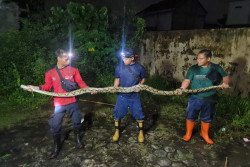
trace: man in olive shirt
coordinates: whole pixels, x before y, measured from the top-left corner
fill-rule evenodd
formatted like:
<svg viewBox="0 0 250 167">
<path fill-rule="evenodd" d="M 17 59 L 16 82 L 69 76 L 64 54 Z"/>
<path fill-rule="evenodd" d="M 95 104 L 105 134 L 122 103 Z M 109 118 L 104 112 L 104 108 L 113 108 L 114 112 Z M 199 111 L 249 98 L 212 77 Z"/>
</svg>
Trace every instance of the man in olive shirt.
<svg viewBox="0 0 250 167">
<path fill-rule="evenodd" d="M 182 83 L 181 88 L 177 89 L 182 95 L 181 91 L 189 87 L 191 82 L 191 89 L 197 89 L 209 87 L 215 85 L 220 84 L 222 79 L 222 88 L 225 89 L 229 88 L 229 77 L 222 68 L 218 65 L 211 62 L 212 54 L 210 50 L 201 50 L 197 56 L 197 64 L 190 67 L 187 73 L 186 77 Z M 215 89 L 208 91 L 197 93 L 192 94 L 188 101 L 188 105 L 186 113 L 186 130 L 187 128 L 186 134 L 183 138 L 183 140 L 188 141 L 191 139 L 193 128 L 195 123 L 200 113 L 201 125 L 201 131 L 200 135 L 207 143 L 211 144 L 215 143 L 209 138 L 208 133 L 211 121 L 215 112 L 215 105 L 217 101 L 217 93 Z"/>
</svg>

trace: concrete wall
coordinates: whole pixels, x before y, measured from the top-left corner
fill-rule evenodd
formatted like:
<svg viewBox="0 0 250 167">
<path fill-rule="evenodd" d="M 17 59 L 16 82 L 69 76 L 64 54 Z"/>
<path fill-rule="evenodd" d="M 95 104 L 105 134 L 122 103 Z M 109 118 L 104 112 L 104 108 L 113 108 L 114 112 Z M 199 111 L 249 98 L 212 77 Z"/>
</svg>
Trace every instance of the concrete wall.
<svg viewBox="0 0 250 167">
<path fill-rule="evenodd" d="M 238 29 L 202 30 L 174 31 L 154 32 L 147 32 L 143 40 L 143 44 L 140 55 L 140 63 L 143 64 L 150 75 L 158 75 L 168 80 L 176 80 L 181 82 L 184 78 L 188 69 L 191 65 L 196 64 L 196 57 L 198 52 L 202 49 L 209 49 L 213 52 L 212 62 L 220 64 L 230 76 L 231 80 L 231 90 L 235 90 L 244 97 L 250 97 L 250 28 L 240 28 Z"/>
</svg>

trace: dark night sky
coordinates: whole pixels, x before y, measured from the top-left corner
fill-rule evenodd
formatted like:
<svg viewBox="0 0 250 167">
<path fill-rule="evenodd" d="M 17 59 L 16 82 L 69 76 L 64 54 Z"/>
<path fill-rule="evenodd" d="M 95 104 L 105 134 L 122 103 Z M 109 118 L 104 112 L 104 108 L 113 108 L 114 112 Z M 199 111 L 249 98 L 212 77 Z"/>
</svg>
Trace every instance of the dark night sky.
<svg viewBox="0 0 250 167">
<path fill-rule="evenodd" d="M 157 3 L 163 0 L 74 0 L 72 1 L 79 2 L 87 2 L 92 3 L 99 6 L 106 6 L 110 9 L 111 9 L 113 13 L 119 15 L 123 13 L 123 5 L 125 1 L 134 9 L 136 13 L 137 13 L 149 6 L 149 5 Z M 210 24 L 216 23 L 217 20 L 222 18 L 224 13 L 225 14 L 227 13 L 228 5 L 228 1 L 231 1 L 229 0 L 199 0 L 208 13 L 206 18 L 206 22 Z M 48 7 L 52 5 L 60 5 L 56 3 L 66 3 L 70 1 L 71 0 L 63 0 L 57 1 L 59 0 L 54 1 L 50 0 L 45 0 L 46 4 L 48 4 L 47 8 Z M 52 4 L 55 3 L 57 4 Z"/>
<path fill-rule="evenodd" d="M 228 4 L 229 0 L 200 0 L 201 3 L 208 12 L 206 19 L 206 22 L 209 23 L 215 23 L 217 19 L 221 19 L 223 16 L 223 15 L 227 13 L 228 8 Z"/>
<path fill-rule="evenodd" d="M 217 19 L 219 19 L 223 17 L 224 16 L 222 15 L 227 13 L 228 5 L 228 1 L 230 0 L 199 0 L 200 2 L 207 11 L 208 13 L 206 18 L 206 22 L 211 24 L 216 23 Z M 136 5 L 136 10 L 139 11 L 143 10 L 145 8 L 151 4 L 157 3 L 158 2 L 162 0 L 133 0 Z"/>
<path fill-rule="evenodd" d="M 147 7 L 152 4 L 158 3 L 159 2 L 163 0 L 104 0 L 77 0 L 79 1 L 83 1 L 92 3 L 95 2 L 100 5 L 104 5 L 108 7 L 113 10 L 113 12 L 119 15 L 121 13 L 123 13 L 123 5 L 125 1 L 132 6 L 133 6 L 137 14 L 137 12 L 139 12 Z M 207 11 L 208 13 L 206 18 L 206 22 L 210 24 L 212 24 L 216 23 L 217 20 L 222 18 L 225 13 L 226 15 L 228 7 L 228 2 L 231 0 L 199 0 L 200 2 Z"/>
</svg>

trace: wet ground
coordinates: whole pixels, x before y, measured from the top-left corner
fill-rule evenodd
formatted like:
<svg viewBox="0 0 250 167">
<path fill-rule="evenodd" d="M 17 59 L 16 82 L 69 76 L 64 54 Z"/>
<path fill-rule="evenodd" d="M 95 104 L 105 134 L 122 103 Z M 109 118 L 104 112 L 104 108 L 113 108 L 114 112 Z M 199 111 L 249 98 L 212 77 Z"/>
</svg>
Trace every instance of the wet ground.
<svg viewBox="0 0 250 167">
<path fill-rule="evenodd" d="M 49 115 L 54 111 L 50 110 L 45 116 L 24 122 L 12 128 L 0 131 L 0 167 L 39 167 L 58 166 L 62 167 L 66 166 L 83 167 L 87 166 L 94 167 L 138 167 L 142 166 L 149 167 L 160 167 L 164 166 L 175 167 L 187 167 L 191 166 L 206 167 L 214 166 L 217 167 L 250 167 L 250 143 L 245 143 L 242 141 L 236 141 L 230 142 L 230 138 L 225 144 L 220 144 L 208 145 L 199 137 L 199 124 L 195 126 L 193 138 L 190 142 L 184 142 L 181 138 L 185 132 L 185 120 L 183 116 L 183 122 L 179 123 L 172 121 L 163 115 L 161 117 L 153 116 L 148 118 L 145 122 L 145 143 L 137 143 L 138 130 L 136 122 L 128 115 L 122 122 L 122 128 L 123 128 L 119 142 L 113 142 L 112 137 L 114 130 L 112 118 L 112 108 L 98 105 L 89 105 L 80 108 L 83 111 L 92 111 L 85 114 L 84 130 L 81 134 L 85 148 L 81 150 L 75 148 L 74 137 L 69 117 L 65 116 L 62 136 L 64 140 L 62 149 L 57 159 L 49 160 L 48 157 L 51 151 L 53 143 L 48 124 Z"/>
</svg>

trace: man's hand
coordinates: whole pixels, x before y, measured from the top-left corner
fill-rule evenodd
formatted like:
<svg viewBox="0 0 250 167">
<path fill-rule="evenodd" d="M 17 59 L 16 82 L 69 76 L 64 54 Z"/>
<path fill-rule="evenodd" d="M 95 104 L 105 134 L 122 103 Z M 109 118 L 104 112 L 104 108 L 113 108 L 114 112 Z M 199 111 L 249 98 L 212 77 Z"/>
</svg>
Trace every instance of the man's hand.
<svg viewBox="0 0 250 167">
<path fill-rule="evenodd" d="M 91 96 L 92 95 L 99 93 L 95 90 L 91 92 Z"/>
<path fill-rule="evenodd" d="M 28 85 L 26 86 L 29 88 L 23 90 L 31 92 L 33 92 L 33 89 L 38 90 L 39 90 L 39 87 L 38 86 Z"/>
<path fill-rule="evenodd" d="M 187 89 L 189 86 L 191 82 L 192 81 L 188 79 L 184 79 L 181 85 L 181 87 L 176 89 L 177 93 L 177 95 L 182 95 L 183 94 L 182 91 L 183 90 Z"/>
<path fill-rule="evenodd" d="M 141 78 L 143 79 L 139 82 L 139 85 L 143 85 L 145 83 L 146 79 L 145 78 Z M 136 89 L 137 90 L 133 91 L 137 93 L 140 92 L 140 89 Z"/>
<path fill-rule="evenodd" d="M 110 91 L 110 93 L 117 93 L 115 92 L 117 91 L 114 90 Z M 117 88 L 115 85 L 114 88 Z"/>
<path fill-rule="evenodd" d="M 116 92 L 112 90 L 111 92 L 110 90 L 110 93 L 114 93 Z"/>
<path fill-rule="evenodd" d="M 228 89 L 229 88 L 229 84 L 223 83 L 221 86 L 222 89 Z"/>
<path fill-rule="evenodd" d="M 134 92 L 135 92 L 137 93 L 141 91 L 138 89 L 137 88 Z"/>
<path fill-rule="evenodd" d="M 223 76 L 223 84 L 221 86 L 222 89 L 228 89 L 229 88 L 229 84 L 230 80 L 229 76 L 225 76 L 224 78 Z"/>
<path fill-rule="evenodd" d="M 175 90 L 178 92 L 177 95 L 182 95 L 182 92 L 183 88 L 179 88 Z"/>
</svg>

